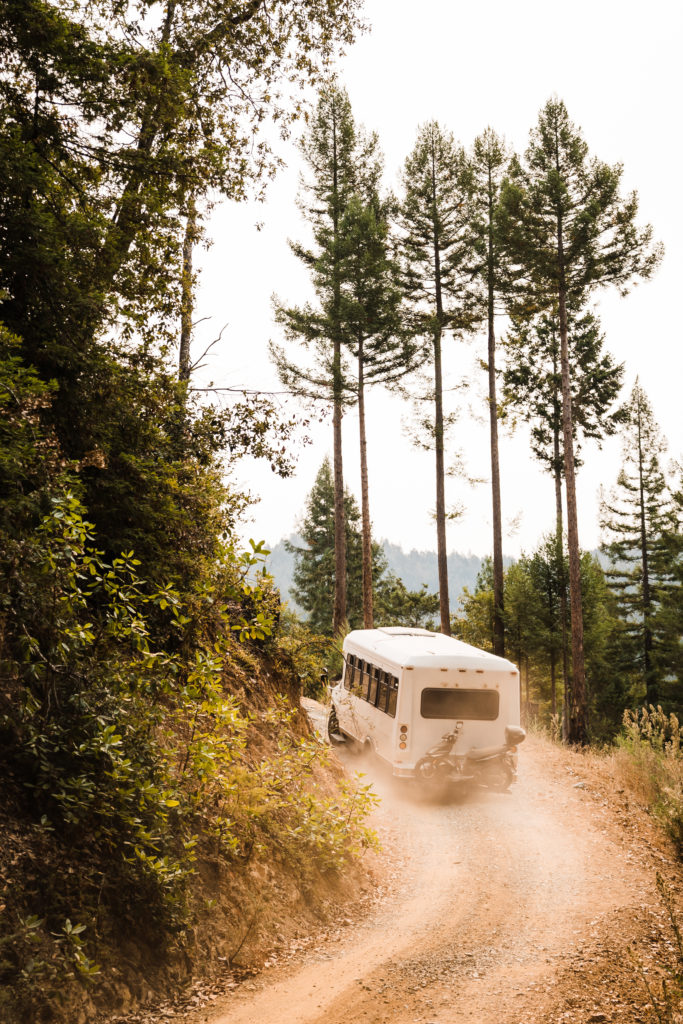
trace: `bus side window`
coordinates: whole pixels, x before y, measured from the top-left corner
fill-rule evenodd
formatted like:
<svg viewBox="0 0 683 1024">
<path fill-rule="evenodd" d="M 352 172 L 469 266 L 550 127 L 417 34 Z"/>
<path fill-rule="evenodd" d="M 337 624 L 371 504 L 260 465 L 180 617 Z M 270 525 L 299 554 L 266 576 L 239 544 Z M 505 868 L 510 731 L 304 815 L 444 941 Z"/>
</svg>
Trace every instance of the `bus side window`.
<svg viewBox="0 0 683 1024">
<path fill-rule="evenodd" d="M 360 697 L 362 692 L 363 675 L 362 666 L 363 665 L 362 660 L 355 656 L 354 657 L 354 663 L 353 678 L 351 690 L 355 696 Z"/>
<path fill-rule="evenodd" d="M 388 688 L 388 682 L 390 678 L 388 674 L 382 670 L 377 670 L 378 678 L 377 707 L 385 713 L 387 708 Z"/>
<path fill-rule="evenodd" d="M 368 695 L 370 684 L 370 666 L 365 662 L 361 660 L 359 663 L 359 667 L 361 675 L 360 682 L 361 686 L 360 697 L 365 700 L 368 700 Z"/>
<path fill-rule="evenodd" d="M 369 686 L 367 699 L 370 704 L 375 705 L 377 697 L 378 681 L 378 674 L 379 670 L 370 664 L 367 665 L 369 680 Z"/>
<path fill-rule="evenodd" d="M 391 717 L 395 717 L 396 713 L 398 690 L 399 681 L 397 677 L 389 675 L 387 676 L 388 684 L 388 695 L 387 712 Z"/>
<path fill-rule="evenodd" d="M 344 687 L 353 693 L 354 687 L 355 676 L 356 658 L 354 655 L 349 655 L 346 662 L 345 677 Z"/>
</svg>

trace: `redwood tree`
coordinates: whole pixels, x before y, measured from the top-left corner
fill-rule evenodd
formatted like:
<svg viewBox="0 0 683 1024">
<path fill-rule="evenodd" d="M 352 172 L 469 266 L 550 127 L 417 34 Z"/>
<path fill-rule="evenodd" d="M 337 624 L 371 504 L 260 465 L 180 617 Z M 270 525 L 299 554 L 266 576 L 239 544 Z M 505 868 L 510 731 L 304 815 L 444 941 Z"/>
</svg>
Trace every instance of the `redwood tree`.
<svg viewBox="0 0 683 1024">
<path fill-rule="evenodd" d="M 558 308 L 562 389 L 562 425 L 566 492 L 572 640 L 572 697 L 568 727 L 569 742 L 586 743 L 588 737 L 578 523 L 576 498 L 571 381 L 567 319 L 567 304 L 578 304 L 601 286 L 615 284 L 624 295 L 634 279 L 651 277 L 662 255 L 652 241 L 652 228 L 636 226 L 638 203 L 635 192 L 624 198 L 620 195 L 621 165 L 611 166 L 591 156 L 579 129 L 570 121 L 564 102 L 551 98 L 541 111 L 523 162 L 514 159 L 502 190 L 499 227 L 518 274 L 518 302 L 525 308 Z"/>
</svg>

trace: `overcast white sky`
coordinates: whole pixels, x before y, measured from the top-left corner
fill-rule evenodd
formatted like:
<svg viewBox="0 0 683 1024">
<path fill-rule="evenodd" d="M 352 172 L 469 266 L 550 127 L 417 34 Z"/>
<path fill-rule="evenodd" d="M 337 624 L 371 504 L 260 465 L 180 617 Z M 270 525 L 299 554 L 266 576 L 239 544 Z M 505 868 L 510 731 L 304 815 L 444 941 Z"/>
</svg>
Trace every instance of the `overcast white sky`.
<svg viewBox="0 0 683 1024">
<path fill-rule="evenodd" d="M 683 275 L 683 215 L 681 201 L 681 4 L 659 0 L 644 5 L 614 0 L 577 0 L 569 5 L 537 0 L 488 0 L 474 4 L 448 4 L 440 0 L 424 0 L 419 4 L 366 0 L 365 15 L 372 28 L 340 63 L 340 79 L 348 90 L 357 122 L 377 131 L 385 157 L 387 186 L 397 188 L 397 174 L 414 141 L 418 124 L 434 117 L 466 146 L 489 124 L 521 152 L 540 107 L 553 93 L 565 100 L 572 120 L 581 127 L 593 155 L 624 165 L 624 188 L 639 191 L 642 223 L 650 221 L 666 249 L 665 260 L 655 279 L 622 299 L 614 291 L 602 293 L 598 305 L 609 349 L 626 367 L 626 392 L 638 375 L 675 457 L 683 452 L 681 311 L 678 303 Z M 208 229 L 214 246 L 203 255 L 197 313 L 212 318 L 200 328 L 197 346 L 228 325 L 202 377 L 223 385 L 266 390 L 279 387 L 267 355 L 267 340 L 279 338 L 269 299 L 274 292 L 292 305 L 309 297 L 308 276 L 287 247 L 287 238 L 304 239 L 307 229 L 295 206 L 300 162 L 294 143 L 279 148 L 288 166 L 269 188 L 266 204 L 224 204 L 213 213 Z M 369 462 L 374 535 L 410 547 L 435 549 L 433 456 L 412 448 L 401 427 L 406 408 L 378 390 L 369 397 Z M 554 501 L 552 479 L 539 471 L 529 452 L 527 435 L 521 430 L 501 437 L 502 495 L 506 554 L 532 549 L 543 532 L 552 528 Z M 322 459 L 331 449 L 331 420 L 316 428 L 313 445 L 301 451 L 296 476 L 284 482 L 260 464 L 244 460 L 236 477 L 262 500 L 252 511 L 246 534 L 273 543 L 293 531 Z M 466 450 L 475 475 L 488 477 L 489 459 L 483 372 L 474 363 L 486 353 L 483 335 L 464 345 L 450 345 L 447 387 L 464 373 L 474 375 L 479 389 L 469 399 L 479 407 L 481 423 L 463 414 L 453 444 Z M 620 463 L 620 443 L 610 440 L 601 451 L 590 445 L 578 478 L 581 544 L 589 548 L 598 544 L 597 493 L 600 485 L 614 482 Z M 472 489 L 454 480 L 448 484 L 448 502 L 464 501 L 468 514 L 448 528 L 448 549 L 485 555 L 492 548 L 489 486 Z M 344 470 L 349 488 L 359 496 L 357 419 L 351 412 L 344 422 Z"/>
</svg>

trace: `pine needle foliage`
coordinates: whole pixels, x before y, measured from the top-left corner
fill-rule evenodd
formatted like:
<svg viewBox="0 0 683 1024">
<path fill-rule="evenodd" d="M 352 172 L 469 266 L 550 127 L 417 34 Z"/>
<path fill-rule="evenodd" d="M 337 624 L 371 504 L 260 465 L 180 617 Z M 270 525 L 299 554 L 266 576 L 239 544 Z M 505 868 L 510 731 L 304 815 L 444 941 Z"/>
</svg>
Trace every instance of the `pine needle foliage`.
<svg viewBox="0 0 683 1024">
<path fill-rule="evenodd" d="M 554 476 L 564 476 L 562 449 L 562 393 L 559 328 L 557 313 L 545 312 L 532 319 L 514 318 L 504 340 L 507 361 L 503 374 L 503 399 L 505 414 L 514 421 L 518 417 L 531 424 L 531 451 L 543 467 Z M 571 372 L 572 406 L 576 467 L 581 465 L 580 452 L 585 439 L 600 441 L 607 436 L 613 436 L 626 414 L 617 405 L 625 369 L 604 349 L 605 337 L 596 314 L 588 310 L 568 311 L 567 319 Z"/>
<path fill-rule="evenodd" d="M 671 689 L 666 652 L 670 639 L 664 627 L 666 621 L 658 613 L 664 602 L 670 603 L 672 592 L 678 590 L 675 579 L 677 560 L 672 554 L 667 538 L 680 534 L 680 520 L 668 487 L 662 462 L 666 448 L 647 397 L 641 386 L 636 382 L 626 408 L 627 417 L 623 430 L 623 463 L 614 488 L 603 497 L 601 508 L 601 526 L 604 532 L 603 549 L 609 560 L 608 578 L 617 600 L 621 621 L 619 652 L 621 669 L 631 680 L 636 700 L 645 698 L 649 705 L 663 700 Z"/>
<path fill-rule="evenodd" d="M 463 148 L 434 120 L 420 127 L 415 145 L 405 162 L 402 175 L 403 197 L 400 208 L 401 245 L 404 289 L 408 308 L 406 320 L 410 333 L 422 342 L 424 353 L 433 364 L 434 382 L 431 396 L 434 406 L 429 432 L 435 454 L 437 550 L 439 581 L 441 632 L 450 633 L 446 535 L 445 472 L 444 456 L 445 428 L 443 401 L 442 343 L 444 332 L 460 333 L 473 321 L 467 267 L 469 250 L 466 211 L 466 163 Z"/>
<path fill-rule="evenodd" d="M 294 583 L 291 593 L 297 603 L 307 614 L 307 625 L 315 633 L 332 636 L 334 632 L 332 618 L 334 599 L 335 554 L 334 483 L 330 460 L 325 458 L 307 500 L 305 511 L 299 529 L 303 544 L 286 543 L 287 549 L 295 555 Z M 360 628 L 363 624 L 362 564 L 362 540 L 360 526 L 360 513 L 356 501 L 347 489 L 344 504 L 346 539 L 346 583 L 348 599 L 348 621 L 351 628 Z M 386 568 L 386 561 L 379 545 L 373 543 L 373 577 L 378 580 Z"/>
<path fill-rule="evenodd" d="M 573 442 L 573 423 L 567 309 L 585 303 L 596 289 L 612 284 L 624 295 L 635 280 L 651 278 L 661 259 L 661 248 L 653 244 L 652 227 L 637 225 L 638 201 L 635 192 L 624 198 L 620 191 L 622 169 L 589 156 L 588 146 L 579 130 L 571 121 L 563 101 L 553 98 L 541 110 L 523 161 L 514 158 L 500 198 L 499 222 L 517 283 L 512 305 L 519 315 L 530 315 L 540 310 L 558 308 L 562 389 L 563 450 L 567 512 L 572 648 L 572 697 L 569 730 L 570 741 L 586 743 L 588 730 L 579 544 Z"/>
</svg>

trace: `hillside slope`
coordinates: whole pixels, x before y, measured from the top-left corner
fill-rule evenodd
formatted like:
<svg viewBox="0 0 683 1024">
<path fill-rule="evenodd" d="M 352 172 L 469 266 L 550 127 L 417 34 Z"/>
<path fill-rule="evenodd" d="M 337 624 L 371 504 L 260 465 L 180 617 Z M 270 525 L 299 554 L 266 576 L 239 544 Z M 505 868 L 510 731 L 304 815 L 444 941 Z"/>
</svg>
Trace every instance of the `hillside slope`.
<svg viewBox="0 0 683 1024">
<path fill-rule="evenodd" d="M 224 797 L 232 815 L 227 835 L 240 835 L 240 844 L 225 845 L 215 827 L 220 815 L 204 820 L 198 804 L 194 871 L 183 888 L 183 900 L 173 907 L 176 928 L 158 927 L 153 920 L 136 928 L 111 904 L 92 916 L 87 891 L 78 882 L 88 876 L 87 850 L 76 844 L 66 849 L 50 830 L 22 814 L 9 786 L 0 794 L 0 920 L 24 922 L 19 930 L 0 932 L 0 1020 L 5 1024 L 25 1024 L 28 1020 L 82 1024 L 184 991 L 198 979 L 202 985 L 235 973 L 242 977 L 263 960 L 276 943 L 288 943 L 335 917 L 340 905 L 360 900 L 367 885 L 365 866 L 346 855 L 370 838 L 363 829 L 363 800 L 354 807 L 354 793 L 342 793 L 343 771 L 337 762 L 328 763 L 326 747 L 316 739 L 299 707 L 299 679 L 256 647 L 226 665 L 223 687 L 250 723 L 245 748 L 236 753 Z"/>
<path fill-rule="evenodd" d="M 408 590 L 419 590 L 425 583 L 429 592 L 438 592 L 438 572 L 436 552 L 412 549 L 406 553 L 400 545 L 384 540 L 382 546 L 388 565 L 388 570 L 401 579 Z M 456 611 L 463 588 L 473 589 L 483 562 L 482 556 L 452 552 L 448 557 L 449 588 L 452 612 Z M 272 546 L 266 563 L 284 600 L 296 610 L 297 606 L 290 593 L 293 583 L 294 555 L 286 550 L 284 539 Z M 293 544 L 301 543 L 300 538 L 295 533 L 286 539 Z M 505 564 L 509 565 L 513 559 L 506 557 Z"/>
</svg>

